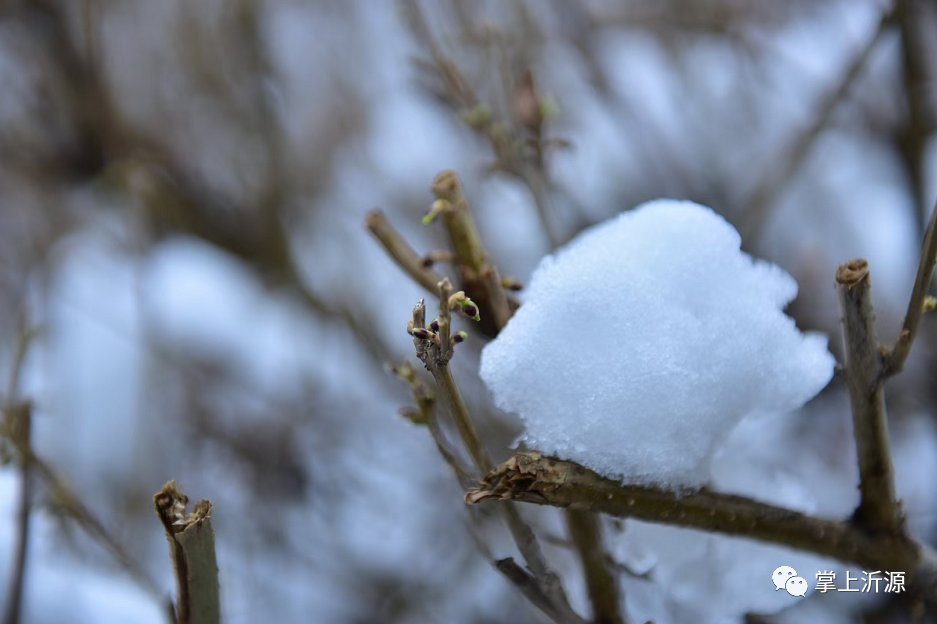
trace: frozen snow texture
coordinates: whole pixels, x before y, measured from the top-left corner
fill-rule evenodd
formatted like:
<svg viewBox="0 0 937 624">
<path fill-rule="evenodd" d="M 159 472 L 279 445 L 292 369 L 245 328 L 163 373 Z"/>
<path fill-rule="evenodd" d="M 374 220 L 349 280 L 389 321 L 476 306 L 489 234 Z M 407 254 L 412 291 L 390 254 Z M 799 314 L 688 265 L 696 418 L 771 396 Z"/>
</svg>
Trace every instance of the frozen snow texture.
<svg viewBox="0 0 937 624">
<path fill-rule="evenodd" d="M 782 310 L 796 295 L 797 283 L 778 266 L 754 259 L 740 251 L 740 237 L 733 227 L 710 209 L 687 201 L 657 200 L 588 229 L 554 255 L 544 258 L 533 274 L 523 306 L 482 354 L 481 374 L 500 408 L 518 414 L 526 426 L 525 442 L 532 448 L 580 463 L 600 473 L 635 483 L 691 489 L 708 483 L 713 452 L 745 415 L 795 410 L 822 389 L 832 377 L 833 361 L 822 335 L 801 333 Z"/>
</svg>

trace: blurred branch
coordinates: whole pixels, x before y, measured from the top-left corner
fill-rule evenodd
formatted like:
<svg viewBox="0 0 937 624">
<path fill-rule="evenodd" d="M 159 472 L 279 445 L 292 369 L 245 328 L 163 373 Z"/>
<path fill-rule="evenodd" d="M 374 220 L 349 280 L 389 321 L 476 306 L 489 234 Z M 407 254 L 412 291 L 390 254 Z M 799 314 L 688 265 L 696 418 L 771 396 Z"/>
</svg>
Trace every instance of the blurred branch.
<svg viewBox="0 0 937 624">
<path fill-rule="evenodd" d="M 917 334 L 921 318 L 924 312 L 925 301 L 937 260 L 937 204 L 934 205 L 925 233 L 919 263 L 912 292 L 903 324 L 895 343 L 884 355 L 883 375 L 891 376 L 901 372 Z"/>
<path fill-rule="evenodd" d="M 164 604 L 164 597 L 158 586 L 95 516 L 80 498 L 73 494 L 65 482 L 46 461 L 31 449 L 18 444 L 16 439 L 11 438 L 18 453 L 27 458 L 32 470 L 39 474 L 50 488 L 53 501 L 68 517 L 76 522 L 111 555 L 120 566 L 143 588 L 160 602 Z M 8 422 L 11 418 L 10 409 L 5 407 L 4 412 Z"/>
<path fill-rule="evenodd" d="M 870 293 L 870 277 L 867 263 L 863 260 L 855 260 L 838 268 L 836 279 L 843 319 L 846 379 L 851 403 L 860 477 L 860 503 L 854 515 L 855 521 L 869 529 L 895 534 L 901 532 L 903 523 L 900 506 L 896 497 L 883 390 L 883 362 L 874 331 L 874 314 Z"/>
<path fill-rule="evenodd" d="M 466 405 L 452 375 L 448 365 L 453 353 L 454 338 L 451 334 L 451 308 L 459 305 L 455 302 L 459 293 L 453 294 L 449 279 L 443 279 L 439 284 L 439 315 L 427 328 L 425 303 L 421 300 L 414 309 L 408 329 L 413 336 L 417 355 L 435 379 L 440 395 L 450 414 L 464 445 L 478 470 L 483 474 L 491 469 L 492 463 L 479 437 Z M 551 604 L 551 610 L 547 612 L 558 623 L 582 624 L 582 620 L 570 606 L 558 576 L 550 567 L 543 554 L 536 536 L 515 507 L 505 505 L 503 512 L 514 541 L 531 571 L 544 600 Z"/>
<path fill-rule="evenodd" d="M 191 513 L 186 513 L 188 497 L 177 488 L 175 481 L 169 481 L 154 497 L 154 506 L 168 538 L 178 589 L 176 624 L 218 624 L 220 620 L 218 573 L 211 520 L 212 504 L 207 500 L 200 501 Z"/>
<path fill-rule="evenodd" d="M 433 71 L 442 83 L 442 91 L 436 94 L 456 112 L 468 127 L 486 140 L 493 151 L 496 161 L 492 169 L 509 174 L 526 186 L 531 195 L 542 229 L 552 248 L 558 246 L 560 239 L 550 222 L 549 190 L 550 186 L 544 158 L 545 148 L 554 142 L 544 140 L 545 118 L 542 112 L 543 104 L 535 90 L 532 75 L 528 70 L 517 78 L 518 86 L 513 92 L 502 94 L 510 102 L 512 110 L 504 112 L 504 119 L 496 120 L 490 107 L 481 101 L 455 61 L 445 54 L 427 23 L 418 0 L 407 0 L 406 12 L 413 36 L 429 52 L 430 62 L 419 64 Z M 502 63 L 502 88 L 506 92 L 511 79 L 503 74 L 508 68 Z"/>
<path fill-rule="evenodd" d="M 916 223 L 921 227 L 925 212 L 925 153 L 928 141 L 935 129 L 937 122 L 935 117 L 933 84 L 937 76 L 937 69 L 934 62 L 934 55 L 937 51 L 934 40 L 934 29 L 937 24 L 937 12 L 932 2 L 917 0 L 898 0 L 895 5 L 895 15 L 901 34 L 902 75 L 907 106 L 907 123 L 900 130 L 898 145 L 907 172 Z"/>
<path fill-rule="evenodd" d="M 414 400 L 417 406 L 416 411 L 405 407 L 400 413 L 413 423 L 427 427 L 441 456 L 452 469 L 463 488 L 472 481 L 471 472 L 464 464 L 445 436 L 439 424 L 435 411 L 435 397 L 430 389 L 417 377 L 415 372 L 408 362 L 391 366 L 390 370 L 401 380 L 409 385 Z"/>
<path fill-rule="evenodd" d="M 76 495 L 69 488 L 64 481 L 46 461 L 35 452 L 31 445 L 31 404 L 14 399 L 17 394 L 28 348 L 36 334 L 36 330 L 29 330 L 24 327 L 18 339 L 5 401 L 2 406 L 3 419 L 0 423 L 0 437 L 11 443 L 20 463 L 23 480 L 17 531 L 18 537 L 16 562 L 11 579 L 11 593 L 4 622 L 16 622 L 19 614 L 25 574 L 29 532 L 28 528 L 31 504 L 31 476 L 37 473 L 51 490 L 51 498 L 67 517 L 76 522 L 113 557 L 126 573 L 159 602 L 165 606 L 165 599 L 159 587 Z"/>
<path fill-rule="evenodd" d="M 21 620 L 24 589 L 28 557 L 32 492 L 31 465 L 32 448 L 31 443 L 32 414 L 29 402 L 18 402 L 17 398 L 23 369 L 28 351 L 35 332 L 29 329 L 24 319 L 20 324 L 5 400 L 5 416 L 0 433 L 11 441 L 15 448 L 27 450 L 18 454 L 21 485 L 20 494 L 15 519 L 16 524 L 14 552 L 6 608 L 3 618 L 4 624 L 18 624 Z"/>
<path fill-rule="evenodd" d="M 4 624 L 17 624 L 21 621 L 22 605 L 28 556 L 32 489 L 30 453 L 19 453 L 21 489 L 15 519 L 16 524 L 14 552 L 6 608 L 3 618 Z M 14 438 L 17 446 L 29 449 L 31 433 L 31 407 L 27 402 L 7 407 L 5 427 L 9 430 L 10 437 Z"/>
<path fill-rule="evenodd" d="M 625 620 L 620 608 L 620 601 L 617 578 L 610 558 L 604 550 L 603 537 L 600 516 L 592 511 L 569 508 L 566 512 L 566 518 L 571 540 L 579 555 L 582 565 L 588 595 L 593 608 L 593 621 L 597 624 L 624 624 Z"/>
<path fill-rule="evenodd" d="M 443 279 L 441 275 L 426 266 L 423 259 L 407 242 L 403 237 L 390 223 L 382 212 L 378 210 L 372 210 L 366 217 L 365 223 L 368 230 L 376 237 L 388 254 L 401 269 L 415 282 L 434 295 L 438 290 L 437 284 Z"/>
<path fill-rule="evenodd" d="M 743 204 L 746 208 L 740 228 L 743 240 L 753 240 L 759 238 L 777 204 L 779 197 L 806 162 L 811 150 L 830 124 L 837 108 L 845 99 L 856 82 L 872 53 L 892 22 L 892 14 L 886 11 L 882 15 L 873 36 L 859 51 L 846 69 L 838 83 L 819 101 L 813 122 L 800 133 L 781 156 L 776 167 L 770 168 L 749 198 Z"/>
<path fill-rule="evenodd" d="M 880 569 L 914 571 L 922 561 L 921 547 L 902 533 L 873 533 L 850 523 L 817 518 L 743 497 L 713 492 L 705 488 L 695 492 L 675 492 L 648 486 L 628 485 L 603 477 L 575 463 L 542 456 L 538 453 L 519 453 L 486 475 L 479 485 L 466 493 L 466 503 L 475 504 L 489 500 L 516 501 L 600 512 L 615 516 L 756 539 Z"/>
</svg>

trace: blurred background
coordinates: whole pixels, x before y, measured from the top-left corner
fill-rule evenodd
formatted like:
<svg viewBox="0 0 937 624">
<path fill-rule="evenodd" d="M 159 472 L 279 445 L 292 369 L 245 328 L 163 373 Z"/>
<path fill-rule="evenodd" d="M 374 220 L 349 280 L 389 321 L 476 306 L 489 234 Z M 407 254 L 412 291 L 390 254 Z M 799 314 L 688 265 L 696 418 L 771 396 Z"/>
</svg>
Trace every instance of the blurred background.
<svg viewBox="0 0 937 624">
<path fill-rule="evenodd" d="M 880 338 L 894 339 L 911 289 L 923 226 L 937 193 L 934 82 L 937 59 L 937 5 L 921 0 L 865 0 L 525 1 L 357 2 L 293 0 L 5 0 L 0 3 L 0 390 L 4 404 L 32 402 L 32 446 L 60 480 L 34 475 L 23 622 L 162 622 L 174 584 L 166 544 L 151 497 L 170 478 L 193 497 L 213 500 L 224 614 L 227 622 L 541 622 L 541 618 L 492 567 L 477 543 L 480 531 L 497 558 L 513 553 L 493 521 L 468 522 L 458 485 L 426 431 L 395 413 L 413 400 L 385 364 L 415 359 L 405 323 L 423 291 L 392 263 L 362 225 L 368 211 L 379 207 L 420 254 L 445 247 L 442 229 L 419 224 L 432 199 L 429 183 L 444 168 L 458 171 L 492 259 L 503 273 L 524 283 L 540 258 L 587 226 L 655 197 L 687 198 L 711 206 L 740 229 L 745 250 L 785 267 L 802 287 L 789 312 L 802 328 L 826 332 L 834 355 L 841 354 L 835 266 L 859 255 L 870 260 Z M 906 372 L 887 387 L 900 489 L 915 534 L 934 543 L 937 385 L 931 380 L 937 333 L 926 319 Z M 797 451 L 819 459 L 810 467 L 855 480 L 847 399 L 839 378 L 797 418 Z M 474 333 L 452 366 L 495 461 L 506 458 L 521 427 L 513 417 L 494 411 L 477 376 L 477 353 L 486 338 Z M 22 482 L 11 443 L 0 440 L 0 606 L 9 602 Z M 586 602 L 556 510 L 525 509 L 565 576 L 576 607 Z M 889 601 L 829 602 L 823 613 L 833 621 L 890 621 Z M 848 514 L 855 495 L 848 487 L 820 512 Z M 794 611 L 750 621 L 805 621 Z"/>
</svg>

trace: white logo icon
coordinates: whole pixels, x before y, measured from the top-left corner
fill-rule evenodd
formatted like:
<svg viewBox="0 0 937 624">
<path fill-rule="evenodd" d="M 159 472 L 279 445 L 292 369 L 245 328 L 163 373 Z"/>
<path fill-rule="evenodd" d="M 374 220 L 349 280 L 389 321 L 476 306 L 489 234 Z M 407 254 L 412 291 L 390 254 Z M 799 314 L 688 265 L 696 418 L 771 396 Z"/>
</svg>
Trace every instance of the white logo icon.
<svg viewBox="0 0 937 624">
<path fill-rule="evenodd" d="M 797 573 L 795 569 L 789 566 L 780 566 L 773 571 L 772 580 L 776 588 L 776 591 L 781 590 L 785 590 L 787 582 L 793 578 L 803 578 L 797 577 Z"/>
<path fill-rule="evenodd" d="M 791 596 L 804 597 L 808 588 L 807 582 L 803 577 L 795 576 L 788 579 L 785 585 L 785 589 Z"/>
</svg>

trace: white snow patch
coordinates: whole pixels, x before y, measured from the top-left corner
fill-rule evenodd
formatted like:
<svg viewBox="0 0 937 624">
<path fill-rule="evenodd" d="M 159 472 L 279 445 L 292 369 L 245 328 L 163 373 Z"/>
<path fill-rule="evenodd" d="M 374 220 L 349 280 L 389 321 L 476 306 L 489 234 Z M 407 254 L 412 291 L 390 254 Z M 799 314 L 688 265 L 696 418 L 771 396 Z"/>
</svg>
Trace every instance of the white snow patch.
<svg viewBox="0 0 937 624">
<path fill-rule="evenodd" d="M 754 259 L 740 251 L 740 237 L 731 225 L 710 209 L 687 201 L 657 200 L 586 230 L 559 252 L 543 259 L 533 274 L 525 302 L 500 335 L 483 350 L 480 373 L 501 409 L 519 414 L 526 426 L 525 442 L 540 451 L 581 463 L 604 475 L 636 483 L 683 488 L 700 487 L 711 480 L 710 465 L 714 452 L 743 417 L 750 414 L 786 412 L 800 407 L 830 381 L 834 362 L 823 335 L 801 333 L 782 308 L 796 296 L 797 283 L 778 266 Z"/>
</svg>

